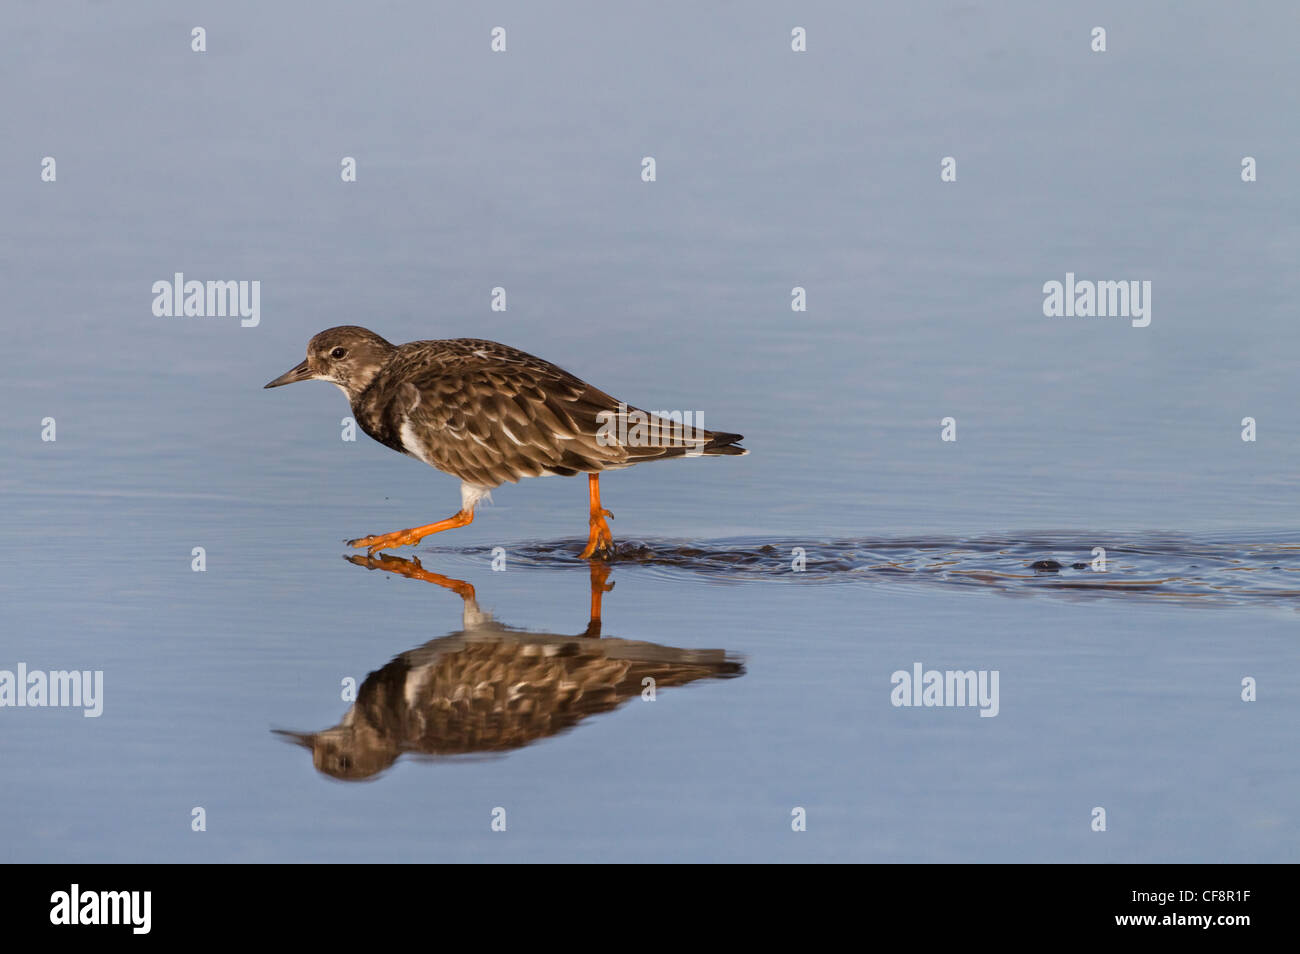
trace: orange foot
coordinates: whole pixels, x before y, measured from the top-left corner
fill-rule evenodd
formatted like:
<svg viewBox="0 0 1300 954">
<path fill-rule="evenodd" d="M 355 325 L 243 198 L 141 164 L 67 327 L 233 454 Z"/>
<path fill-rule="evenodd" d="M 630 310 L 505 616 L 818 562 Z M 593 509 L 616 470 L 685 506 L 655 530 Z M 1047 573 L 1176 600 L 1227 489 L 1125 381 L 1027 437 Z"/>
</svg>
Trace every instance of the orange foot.
<svg viewBox="0 0 1300 954">
<path fill-rule="evenodd" d="M 474 587 L 468 582 L 448 577 L 424 569 L 418 558 L 405 559 L 388 555 L 372 556 L 349 555 L 345 557 L 349 562 L 372 570 L 377 569 L 395 573 L 409 578 L 431 583 L 454 591 L 467 600 L 474 600 L 476 596 Z"/>
<path fill-rule="evenodd" d="M 589 520 L 590 527 L 588 544 L 579 557 L 583 559 L 589 559 L 598 552 L 611 553 L 613 548 L 612 533 L 606 521 L 606 517 L 613 518 L 613 514 L 607 510 L 602 509 L 593 511 Z"/>
<path fill-rule="evenodd" d="M 612 591 L 616 584 L 607 582 L 611 571 L 609 565 L 604 563 L 593 563 L 590 567 L 590 583 L 595 609 L 591 615 L 599 617 L 599 594 Z"/>
<path fill-rule="evenodd" d="M 348 541 L 349 546 L 357 548 L 366 548 L 369 555 L 380 550 L 417 544 L 425 537 L 446 530 L 466 526 L 473 521 L 473 510 L 459 512 L 450 518 L 429 525 L 360 538 Z"/>
</svg>

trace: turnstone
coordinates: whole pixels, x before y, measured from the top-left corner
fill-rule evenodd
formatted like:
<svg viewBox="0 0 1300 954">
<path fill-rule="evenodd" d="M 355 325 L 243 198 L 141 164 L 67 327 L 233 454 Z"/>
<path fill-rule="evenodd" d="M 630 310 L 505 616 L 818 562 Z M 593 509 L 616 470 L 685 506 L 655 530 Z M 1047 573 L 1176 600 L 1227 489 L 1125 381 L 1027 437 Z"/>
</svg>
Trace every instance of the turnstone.
<svg viewBox="0 0 1300 954">
<path fill-rule="evenodd" d="M 367 676 L 357 691 L 356 700 L 337 726 L 313 733 L 273 731 L 310 750 L 317 770 L 345 781 L 375 778 L 403 755 L 433 757 L 514 750 L 573 728 L 589 717 L 612 710 L 643 694 L 648 681 L 658 689 L 685 685 L 700 680 L 734 678 L 745 674 L 744 659 L 716 649 L 687 649 L 601 636 L 600 596 L 608 588 L 606 563 L 591 563 L 592 611 L 586 631 L 577 635 L 543 633 L 502 624 L 478 606 L 473 585 L 426 570 L 418 562 L 384 554 L 377 557 L 348 556 L 356 565 L 392 572 L 454 591 L 463 598 L 462 629 L 406 652 Z"/>
<path fill-rule="evenodd" d="M 589 540 L 580 557 L 586 559 L 613 548 L 613 540 L 599 496 L 599 473 L 647 461 L 687 456 L 744 455 L 740 434 L 709 431 L 631 407 L 549 362 L 501 343 L 473 338 L 416 341 L 397 346 L 361 326 L 342 326 L 324 330 L 309 341 L 306 360 L 264 386 L 268 389 L 299 381 L 322 380 L 336 384 L 347 396 L 358 424 L 372 439 L 461 479 L 461 509 L 450 518 L 426 525 L 350 540 L 349 545 L 374 553 L 382 549 L 415 544 L 430 534 L 471 524 L 476 504 L 504 482 L 545 475 L 589 475 Z"/>
</svg>

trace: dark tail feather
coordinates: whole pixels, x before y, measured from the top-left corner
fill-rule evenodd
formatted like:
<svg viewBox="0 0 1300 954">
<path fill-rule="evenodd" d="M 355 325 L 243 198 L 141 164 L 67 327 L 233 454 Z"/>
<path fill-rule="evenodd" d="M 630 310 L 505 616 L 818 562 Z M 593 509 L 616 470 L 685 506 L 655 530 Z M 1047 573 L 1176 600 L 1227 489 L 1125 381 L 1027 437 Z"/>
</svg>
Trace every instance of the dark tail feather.
<svg viewBox="0 0 1300 954">
<path fill-rule="evenodd" d="M 730 455 L 743 455 L 748 453 L 747 449 L 740 446 L 738 442 L 743 440 L 743 435 L 733 433 L 713 432 L 712 438 L 704 447 L 705 456 Z"/>
<path fill-rule="evenodd" d="M 647 448 L 641 451 L 630 448 L 628 463 L 637 463 L 645 461 L 670 459 L 688 456 L 736 456 L 748 454 L 748 450 L 735 443 L 744 438 L 740 434 L 717 432 L 709 432 L 709 439 L 700 449 L 699 445 Z"/>
</svg>

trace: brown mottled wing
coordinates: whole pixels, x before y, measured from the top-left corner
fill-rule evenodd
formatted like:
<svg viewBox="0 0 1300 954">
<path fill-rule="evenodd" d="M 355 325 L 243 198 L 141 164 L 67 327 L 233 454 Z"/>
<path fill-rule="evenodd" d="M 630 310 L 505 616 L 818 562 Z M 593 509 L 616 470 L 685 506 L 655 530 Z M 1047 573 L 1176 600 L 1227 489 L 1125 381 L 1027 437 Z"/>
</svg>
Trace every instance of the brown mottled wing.
<svg viewBox="0 0 1300 954">
<path fill-rule="evenodd" d="M 591 715 L 613 709 L 643 692 L 643 679 L 651 676 L 660 687 L 685 685 L 700 679 L 729 678 L 744 674 L 743 661 L 720 650 L 692 650 L 610 638 L 600 640 L 533 634 L 517 636 L 507 633 L 499 637 L 475 638 L 443 637 L 407 656 L 412 662 L 446 646 L 426 668 L 417 698 L 394 693 L 394 701 L 418 707 L 421 718 L 403 723 L 418 728 L 418 735 L 404 739 L 404 747 L 429 754 L 455 754 L 516 748 L 566 730 Z M 384 713 L 375 713 L 371 721 L 384 720 Z"/>
<path fill-rule="evenodd" d="M 640 460 L 679 455 L 697 445 L 679 441 L 670 447 L 671 433 L 655 446 L 631 446 L 619 441 L 616 417 L 620 410 L 619 401 L 551 363 L 499 343 L 476 339 L 420 343 L 388 369 L 403 381 L 389 413 L 393 428 L 420 441 L 423 459 L 442 470 L 471 483 L 489 487 L 543 474 L 571 475 L 627 466 Z"/>
</svg>

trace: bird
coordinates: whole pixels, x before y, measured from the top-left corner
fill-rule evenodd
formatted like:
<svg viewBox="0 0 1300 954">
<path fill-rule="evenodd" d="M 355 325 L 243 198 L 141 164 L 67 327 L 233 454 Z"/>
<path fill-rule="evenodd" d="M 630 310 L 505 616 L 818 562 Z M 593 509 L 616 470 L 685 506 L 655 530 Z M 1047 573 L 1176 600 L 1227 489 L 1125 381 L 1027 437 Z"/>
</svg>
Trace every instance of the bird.
<svg viewBox="0 0 1300 954">
<path fill-rule="evenodd" d="M 354 565 L 390 572 L 457 592 L 463 601 L 461 629 L 403 653 L 364 679 L 350 708 L 336 726 L 313 733 L 271 730 L 311 751 L 316 770 L 344 781 L 371 779 L 383 773 L 402 756 L 429 758 L 508 752 L 571 729 L 592 716 L 611 711 L 644 694 L 648 684 L 660 689 L 706 680 L 735 678 L 745 674 L 744 658 L 719 649 L 680 648 L 601 635 L 601 595 L 613 587 L 607 583 L 608 563 L 590 563 L 591 609 L 587 629 L 578 635 L 556 634 L 507 625 L 480 608 L 473 585 L 426 569 L 418 562 L 384 554 L 377 557 L 352 555 L 345 558 Z"/>
<path fill-rule="evenodd" d="M 735 456 L 747 454 L 741 434 L 703 430 L 684 415 L 653 414 L 622 402 L 549 361 L 501 343 L 477 338 L 422 340 L 396 345 L 364 327 L 348 325 L 326 329 L 310 339 L 305 360 L 263 387 L 272 388 L 312 379 L 334 383 L 346 395 L 360 429 L 380 443 L 461 480 L 461 507 L 453 516 L 433 523 L 349 540 L 348 545 L 371 554 L 394 547 L 415 545 L 429 535 L 471 524 L 476 505 L 502 484 L 540 475 L 588 476 L 588 540 L 580 559 L 612 556 L 614 542 L 600 498 L 599 474 L 648 461 L 695 456 Z"/>
</svg>

